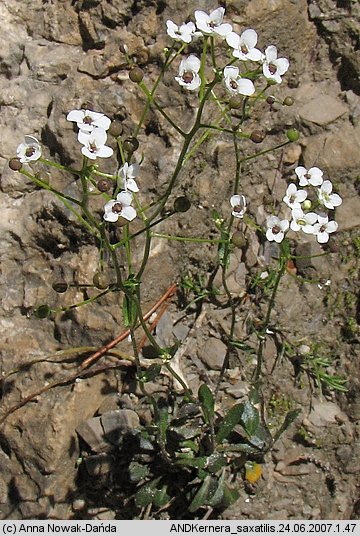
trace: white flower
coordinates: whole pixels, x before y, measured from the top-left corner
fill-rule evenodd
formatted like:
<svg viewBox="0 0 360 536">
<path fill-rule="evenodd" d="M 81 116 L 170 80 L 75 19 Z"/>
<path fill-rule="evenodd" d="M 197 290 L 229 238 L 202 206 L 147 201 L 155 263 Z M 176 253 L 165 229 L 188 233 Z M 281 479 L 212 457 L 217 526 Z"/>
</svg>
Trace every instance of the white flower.
<svg viewBox="0 0 360 536">
<path fill-rule="evenodd" d="M 328 220 L 328 216 L 324 216 L 318 215 L 318 222 L 314 226 L 314 234 L 316 234 L 317 240 L 320 243 L 327 243 L 329 239 L 329 234 L 334 232 L 337 230 L 338 226 L 337 222 Z"/>
<path fill-rule="evenodd" d="M 90 159 L 94 160 L 98 157 L 106 158 L 112 156 L 113 152 L 113 149 L 105 145 L 107 139 L 107 135 L 104 129 L 100 128 L 96 128 L 91 132 L 85 132 L 80 130 L 78 134 L 78 140 L 83 146 L 81 150 L 82 154 Z"/>
<path fill-rule="evenodd" d="M 230 203 L 233 208 L 232 215 L 237 218 L 243 218 L 244 215 L 246 211 L 247 204 L 244 195 L 236 195 L 238 194 L 234 195 L 230 198 Z"/>
<path fill-rule="evenodd" d="M 124 190 L 126 191 L 130 190 L 132 192 L 139 192 L 139 189 L 134 179 L 138 176 L 139 170 L 139 164 L 134 164 L 130 165 L 126 162 L 119 170 L 117 175 L 123 182 Z"/>
<path fill-rule="evenodd" d="M 330 180 L 325 180 L 318 191 L 318 198 L 320 203 L 329 209 L 333 209 L 338 206 L 342 205 L 342 199 L 338 194 L 332 193 L 332 184 Z"/>
<path fill-rule="evenodd" d="M 281 76 L 288 70 L 289 66 L 289 61 L 285 58 L 277 58 L 277 49 L 274 45 L 269 45 L 265 50 L 265 60 L 263 66 L 263 73 L 266 78 L 273 81 L 277 83 L 281 83 L 282 81 Z"/>
<path fill-rule="evenodd" d="M 41 147 L 37 139 L 30 135 L 24 135 L 25 142 L 19 145 L 17 149 L 17 156 L 20 160 L 21 163 L 25 163 L 38 160 L 41 156 Z"/>
<path fill-rule="evenodd" d="M 304 190 L 297 190 L 296 184 L 290 183 L 287 189 L 286 194 L 283 198 L 283 201 L 292 209 L 301 207 L 301 203 L 305 200 L 307 196 L 307 192 Z"/>
<path fill-rule="evenodd" d="M 284 219 L 285 220 L 281 220 L 276 216 L 271 216 L 267 218 L 267 226 L 268 228 L 266 232 L 266 236 L 267 240 L 272 241 L 279 243 L 283 240 L 284 234 L 289 228 L 289 224 L 288 220 Z"/>
<path fill-rule="evenodd" d="M 320 186 L 323 182 L 323 173 L 318 167 L 313 167 L 308 170 L 304 166 L 299 166 L 295 168 L 295 172 L 299 180 L 299 186 L 305 186 L 309 184 L 313 186 Z"/>
<path fill-rule="evenodd" d="M 246 29 L 240 36 L 234 32 L 232 32 L 226 36 L 226 40 L 230 47 L 234 49 L 233 52 L 233 56 L 240 59 L 244 61 L 249 60 L 256 61 L 260 61 L 264 59 L 264 56 L 261 51 L 256 48 L 255 47 L 257 43 L 257 34 L 255 30 L 251 29 Z"/>
<path fill-rule="evenodd" d="M 304 213 L 301 208 L 294 208 L 292 211 L 292 220 L 290 226 L 291 229 L 296 232 L 300 230 L 300 229 L 307 234 L 315 234 L 314 224 L 318 221 L 318 216 L 315 212 Z"/>
<path fill-rule="evenodd" d="M 179 76 L 175 77 L 175 80 L 182 86 L 191 91 L 195 90 L 199 88 L 201 84 L 201 80 L 198 74 L 200 67 L 201 63 L 199 59 L 195 55 L 191 55 L 181 61 L 179 68 Z"/>
<path fill-rule="evenodd" d="M 225 8 L 219 7 L 208 14 L 200 10 L 196 10 L 194 14 L 197 28 L 205 35 L 211 35 L 216 34 L 224 38 L 232 31 L 232 26 L 227 23 L 223 23 L 223 19 L 225 11 Z"/>
<path fill-rule="evenodd" d="M 245 78 L 241 78 L 238 67 L 229 66 L 224 68 L 224 78 L 225 84 L 230 93 L 235 94 L 239 94 L 249 96 L 255 92 L 255 88 L 253 82 L 250 80 Z"/>
<path fill-rule="evenodd" d="M 105 221 L 111 222 L 113 223 L 117 221 L 119 217 L 122 217 L 129 221 L 131 221 L 135 218 L 137 214 L 135 209 L 131 206 L 132 198 L 132 194 L 126 191 L 122 191 L 117 195 L 116 200 L 111 200 L 106 203 L 104 207 L 105 213 L 103 217 Z"/>
<path fill-rule="evenodd" d="M 171 38 L 182 41 L 186 43 L 191 43 L 192 38 L 195 34 L 196 28 L 193 22 L 189 22 L 185 24 L 179 26 L 170 20 L 167 20 L 166 24 L 167 26 L 167 33 Z"/>
<path fill-rule="evenodd" d="M 83 110 L 73 110 L 68 113 L 67 118 L 68 121 L 76 122 L 79 129 L 85 132 L 91 132 L 96 126 L 104 130 L 108 130 L 112 121 L 106 116 L 104 114 L 95 112 L 90 110 Z"/>
</svg>

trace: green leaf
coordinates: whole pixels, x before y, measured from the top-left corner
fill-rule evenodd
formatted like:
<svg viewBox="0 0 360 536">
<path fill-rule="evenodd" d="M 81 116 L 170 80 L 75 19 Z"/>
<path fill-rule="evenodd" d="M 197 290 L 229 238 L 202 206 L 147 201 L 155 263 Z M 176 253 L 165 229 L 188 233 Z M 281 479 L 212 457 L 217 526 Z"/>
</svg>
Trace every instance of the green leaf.
<svg viewBox="0 0 360 536">
<path fill-rule="evenodd" d="M 237 404 L 231 408 L 225 416 L 222 422 L 216 435 L 216 441 L 218 444 L 228 437 L 228 436 L 235 426 L 241 421 L 242 415 L 244 408 L 244 404 Z"/>
<path fill-rule="evenodd" d="M 259 419 L 259 414 L 256 408 L 248 401 L 243 405 L 243 412 L 241 418 L 241 422 L 246 433 L 248 437 L 252 437 L 256 432 L 259 425 L 260 417 Z"/>
<path fill-rule="evenodd" d="M 282 434 L 292 423 L 298 416 L 301 412 L 300 408 L 295 410 L 292 410 L 287 413 L 285 417 L 285 419 L 283 423 L 279 429 L 275 434 L 274 438 L 273 439 L 274 442 L 277 441 Z"/>
<path fill-rule="evenodd" d="M 238 491 L 229 487 L 228 484 L 225 484 L 223 498 L 221 506 L 224 508 L 226 508 L 230 506 L 236 502 L 239 499 L 240 495 Z"/>
<path fill-rule="evenodd" d="M 160 508 L 164 506 L 169 502 L 170 498 L 170 497 L 167 493 L 167 486 L 163 485 L 161 489 L 156 491 L 154 496 L 153 503 L 155 507 Z"/>
<path fill-rule="evenodd" d="M 214 453 L 210 455 L 207 459 L 206 464 L 206 468 L 210 473 L 215 474 L 228 464 L 227 459 L 227 457 L 223 454 L 219 452 L 214 452 Z"/>
<path fill-rule="evenodd" d="M 214 405 L 215 403 L 213 395 L 209 388 L 206 384 L 202 384 L 199 389 L 198 393 L 199 399 L 204 416 L 205 421 L 208 425 L 212 423 L 214 418 Z"/>
<path fill-rule="evenodd" d="M 218 506 L 222 503 L 224 494 L 225 480 L 225 471 L 223 471 L 217 483 L 217 487 L 215 491 L 210 499 L 208 503 L 209 505 L 214 507 Z"/>
<path fill-rule="evenodd" d="M 149 468 L 145 465 L 143 465 L 137 462 L 131 462 L 129 465 L 129 477 L 131 482 L 135 483 L 139 482 L 148 475 L 149 471 Z"/>
<path fill-rule="evenodd" d="M 242 341 L 236 340 L 232 340 L 231 342 L 230 340 L 230 345 L 243 351 L 248 352 L 254 353 L 255 351 L 255 349 L 244 342 Z"/>
<path fill-rule="evenodd" d="M 136 303 L 132 300 L 126 295 L 125 294 L 123 301 L 122 309 L 123 319 L 125 327 L 129 327 L 135 324 L 137 316 Z"/>
<path fill-rule="evenodd" d="M 157 377 L 158 377 L 161 371 L 161 364 L 152 364 L 144 371 L 143 372 L 141 376 L 141 381 L 146 382 L 152 381 Z"/>
<path fill-rule="evenodd" d="M 155 491 L 152 486 L 153 486 L 153 482 L 150 482 L 141 487 L 137 492 L 135 496 L 135 502 L 136 506 L 141 507 L 145 507 L 152 503 L 155 496 Z"/>
<path fill-rule="evenodd" d="M 203 469 L 206 465 L 207 459 L 206 457 L 202 457 L 192 458 L 188 457 L 190 458 L 185 458 L 177 459 L 175 463 L 177 465 L 183 466 L 194 467 L 199 469 Z"/>
<path fill-rule="evenodd" d="M 205 478 L 189 507 L 189 512 L 194 512 L 203 506 L 209 504 L 210 499 L 214 492 L 213 489 L 214 484 L 213 479 L 209 474 Z"/>
</svg>

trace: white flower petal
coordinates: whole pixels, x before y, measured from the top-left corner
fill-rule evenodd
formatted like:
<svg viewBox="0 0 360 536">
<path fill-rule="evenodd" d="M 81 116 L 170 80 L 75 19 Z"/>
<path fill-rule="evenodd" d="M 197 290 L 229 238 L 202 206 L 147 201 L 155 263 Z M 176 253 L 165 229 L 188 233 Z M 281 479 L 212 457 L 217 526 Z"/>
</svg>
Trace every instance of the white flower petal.
<svg viewBox="0 0 360 536">
<path fill-rule="evenodd" d="M 128 192 L 124 191 L 122 191 L 117 195 L 116 200 L 119 202 L 124 206 L 130 206 L 132 201 L 132 194 Z"/>
<path fill-rule="evenodd" d="M 229 46 L 235 49 L 238 49 L 240 45 L 240 36 L 234 32 L 230 32 L 226 37 L 226 40 Z"/>
<path fill-rule="evenodd" d="M 213 28 L 213 32 L 222 37 L 225 38 L 232 32 L 232 27 L 230 24 L 226 23 L 225 23 Z"/>
<path fill-rule="evenodd" d="M 85 146 L 83 146 L 81 150 L 82 154 L 88 158 L 92 159 L 90 160 L 95 160 L 96 158 L 96 154 L 92 151 L 91 151 Z"/>
<path fill-rule="evenodd" d="M 217 25 L 218 25 L 222 23 L 225 12 L 225 8 L 223 7 L 219 7 L 214 10 L 210 12 L 210 16 L 211 22 L 212 22 Z"/>
<path fill-rule="evenodd" d="M 282 75 L 286 73 L 289 67 L 289 61 L 285 58 L 279 58 L 274 62 L 277 68 L 277 71 L 279 75 Z"/>
<path fill-rule="evenodd" d="M 238 79 L 237 82 L 238 87 L 237 92 L 241 94 L 242 95 L 250 96 L 254 94 L 255 92 L 255 88 L 253 83 L 251 80 L 244 78 L 240 79 Z"/>
<path fill-rule="evenodd" d="M 73 110 L 68 113 L 66 118 L 68 121 L 75 122 L 82 122 L 83 118 L 84 118 L 84 114 L 82 110 Z"/>
<path fill-rule="evenodd" d="M 237 67 L 232 66 L 228 66 L 224 68 L 224 77 L 226 78 L 235 79 L 238 77 L 239 73 L 239 68 Z"/>
<path fill-rule="evenodd" d="M 139 192 L 139 189 L 135 180 L 130 178 L 124 181 L 124 187 L 132 192 Z"/>
<path fill-rule="evenodd" d="M 326 232 L 321 232 L 317 234 L 317 241 L 320 243 L 327 243 L 329 239 L 329 234 Z"/>
<path fill-rule="evenodd" d="M 256 31 L 252 29 L 246 29 L 241 35 L 241 39 L 249 49 L 253 49 L 256 46 L 257 42 L 258 36 Z"/>
<path fill-rule="evenodd" d="M 126 219 L 126 220 L 131 221 L 136 218 L 137 212 L 136 214 L 136 210 L 133 207 L 129 206 L 124 206 L 121 212 L 121 216 Z"/>
<path fill-rule="evenodd" d="M 119 217 L 119 213 L 110 212 L 106 212 L 103 216 L 103 219 L 106 221 L 113 223 L 117 221 Z"/>
<path fill-rule="evenodd" d="M 272 45 L 269 45 L 265 50 L 265 54 L 266 60 L 269 64 L 277 59 L 277 50 L 276 46 Z"/>
<path fill-rule="evenodd" d="M 249 50 L 249 51 L 246 55 L 247 59 L 252 60 L 250 61 L 258 62 L 263 60 L 264 56 L 261 51 L 255 48 L 253 48 Z"/>
<path fill-rule="evenodd" d="M 325 180 L 322 184 L 321 189 L 320 189 L 322 193 L 329 194 L 332 192 L 332 185 L 331 181 L 327 180 Z"/>
<path fill-rule="evenodd" d="M 113 154 L 113 149 L 107 146 L 103 145 L 104 146 L 99 147 L 97 151 L 97 156 L 103 158 L 107 158 L 112 156 Z"/>
<path fill-rule="evenodd" d="M 183 61 L 183 65 L 184 71 L 191 71 L 197 74 L 200 69 L 201 63 L 199 58 L 194 55 L 190 55 L 189 57 L 184 60 Z"/>
</svg>

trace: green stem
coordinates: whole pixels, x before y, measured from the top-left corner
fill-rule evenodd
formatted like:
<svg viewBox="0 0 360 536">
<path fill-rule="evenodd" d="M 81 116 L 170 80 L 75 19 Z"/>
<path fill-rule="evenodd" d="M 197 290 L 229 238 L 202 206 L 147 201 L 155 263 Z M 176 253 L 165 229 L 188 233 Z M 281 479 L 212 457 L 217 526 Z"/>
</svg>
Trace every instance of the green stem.
<svg viewBox="0 0 360 536">
<path fill-rule="evenodd" d="M 274 307 L 276 296 L 281 279 L 286 269 L 288 257 L 283 254 L 282 255 L 279 262 L 279 270 L 276 277 L 273 289 L 268 306 L 266 315 L 261 332 L 259 346 L 257 356 L 257 363 L 254 376 L 254 381 L 258 383 L 261 373 L 263 358 L 263 352 L 266 340 L 266 332 L 268 328 L 270 321 L 272 311 Z"/>
<path fill-rule="evenodd" d="M 185 242 L 200 243 L 219 244 L 223 243 L 227 243 L 228 242 L 224 240 L 214 239 L 206 239 L 191 237 L 184 237 L 168 235 L 160 233 L 154 232 L 151 233 L 153 237 L 162 238 L 170 240 Z"/>
<path fill-rule="evenodd" d="M 83 306 L 98 300 L 99 299 L 110 292 L 114 291 L 113 287 L 109 287 L 109 288 L 98 294 L 92 297 L 72 305 L 56 309 L 51 309 L 53 313 L 64 312 Z"/>
<path fill-rule="evenodd" d="M 77 170 L 73 168 L 65 166 L 62 165 L 46 159 L 44 158 L 40 158 L 39 161 L 49 166 L 59 169 L 63 171 L 66 171 L 72 174 L 79 176 L 81 176 L 82 172 L 82 170 Z"/>
<path fill-rule="evenodd" d="M 33 176 L 28 172 L 22 169 L 20 172 L 25 176 L 31 180 L 38 186 L 53 193 L 57 198 L 61 200 L 65 207 L 75 215 L 75 216 L 94 237 L 99 238 L 99 235 L 96 228 L 94 229 L 74 208 L 71 204 L 75 204 L 81 207 L 81 202 L 78 200 L 66 195 L 59 192 L 46 183 L 40 180 Z"/>
</svg>

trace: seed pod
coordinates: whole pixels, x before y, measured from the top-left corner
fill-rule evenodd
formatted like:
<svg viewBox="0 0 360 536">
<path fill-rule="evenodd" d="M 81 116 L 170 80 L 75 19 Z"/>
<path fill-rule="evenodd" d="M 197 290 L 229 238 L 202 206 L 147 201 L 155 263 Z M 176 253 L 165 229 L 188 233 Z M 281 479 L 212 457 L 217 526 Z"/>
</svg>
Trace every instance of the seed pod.
<svg viewBox="0 0 360 536">
<path fill-rule="evenodd" d="M 123 131 L 123 127 L 121 122 L 116 120 L 112 122 L 108 131 L 110 135 L 111 135 L 116 138 L 120 136 L 121 135 Z"/>
<path fill-rule="evenodd" d="M 124 150 L 128 152 L 128 153 L 132 153 L 136 151 L 138 149 L 139 145 L 137 138 L 133 137 L 129 137 L 131 138 L 128 138 L 124 141 L 123 146 Z"/>
<path fill-rule="evenodd" d="M 94 111 L 94 107 L 93 103 L 89 101 L 86 101 L 82 103 L 81 107 L 83 110 L 87 110 Z"/>
<path fill-rule="evenodd" d="M 233 245 L 241 249 L 245 247 L 247 244 L 247 240 L 243 232 L 239 231 L 235 231 L 237 232 L 234 232 L 231 238 L 231 241 Z"/>
<path fill-rule="evenodd" d="M 98 271 L 94 274 L 93 278 L 93 282 L 94 286 L 100 290 L 104 290 L 108 288 L 109 286 L 109 279 L 108 274 L 104 271 Z"/>
<path fill-rule="evenodd" d="M 52 286 L 56 293 L 65 293 L 68 289 L 68 285 L 66 281 L 65 280 L 61 280 L 56 282 L 52 284 Z"/>
<path fill-rule="evenodd" d="M 230 108 L 233 109 L 238 109 L 242 107 L 243 102 L 243 98 L 238 95 L 235 95 L 230 98 L 228 103 Z"/>
<path fill-rule="evenodd" d="M 50 315 L 51 311 L 50 307 L 46 304 L 42 304 L 44 305 L 41 305 L 35 309 L 34 314 L 37 318 L 42 319 L 48 318 Z"/>
<path fill-rule="evenodd" d="M 106 192 L 110 190 L 113 184 L 111 180 L 106 178 L 101 178 L 97 183 L 97 189 L 101 192 Z"/>
<path fill-rule="evenodd" d="M 300 134 L 298 130 L 293 128 L 294 129 L 289 129 L 286 133 L 287 137 L 289 141 L 294 142 L 298 141 Z"/>
<path fill-rule="evenodd" d="M 254 130 L 250 135 L 250 140 L 254 142 L 255 143 L 262 143 L 262 142 L 265 138 L 266 134 L 264 131 L 260 130 Z"/>
<path fill-rule="evenodd" d="M 294 99 L 290 96 L 286 96 L 283 101 L 283 105 L 288 106 L 292 106 L 294 103 Z"/>
<path fill-rule="evenodd" d="M 144 73 L 140 67 L 136 66 L 130 70 L 129 75 L 130 80 L 135 83 L 139 83 L 143 80 L 144 74 Z"/>
<path fill-rule="evenodd" d="M 20 171 L 22 167 L 22 164 L 18 158 L 12 158 L 11 160 L 10 158 L 9 165 L 10 169 L 14 171 Z"/>
<path fill-rule="evenodd" d="M 179 196 L 181 197 L 176 198 L 174 202 L 174 208 L 175 212 L 179 212 L 182 213 L 186 212 L 190 209 L 191 205 L 191 203 L 188 198 L 184 196 Z"/>
</svg>

